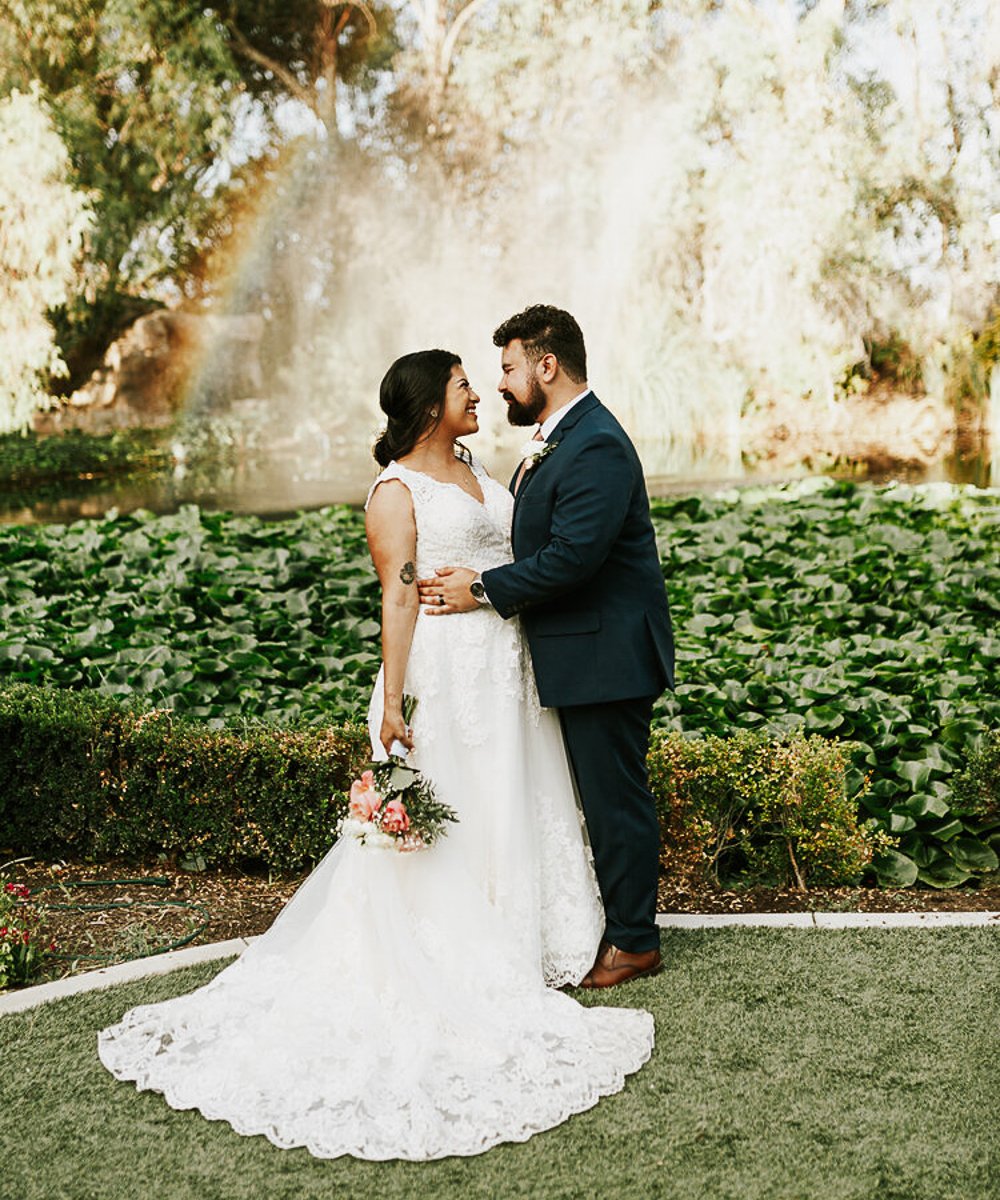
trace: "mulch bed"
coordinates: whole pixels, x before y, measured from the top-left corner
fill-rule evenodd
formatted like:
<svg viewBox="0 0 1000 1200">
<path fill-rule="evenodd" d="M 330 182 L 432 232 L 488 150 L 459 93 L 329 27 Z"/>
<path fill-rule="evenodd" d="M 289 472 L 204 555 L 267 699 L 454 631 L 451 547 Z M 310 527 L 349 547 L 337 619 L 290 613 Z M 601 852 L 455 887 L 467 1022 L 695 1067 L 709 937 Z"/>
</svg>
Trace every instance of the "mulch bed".
<svg viewBox="0 0 1000 1200">
<path fill-rule="evenodd" d="M 658 910 L 667 913 L 741 913 L 821 911 L 848 912 L 1000 911 L 1000 885 L 993 883 L 986 886 L 939 889 L 920 886 L 902 889 L 866 887 L 812 888 L 805 890 L 757 886 L 736 890 L 708 887 L 694 891 L 674 889 L 668 879 L 660 877 Z"/>
<path fill-rule="evenodd" d="M 229 869 L 191 873 L 161 862 L 88 864 L 68 861 L 50 864 L 30 861 L 9 868 L 7 875 L 33 888 L 33 897 L 48 906 L 44 926 L 45 940 L 55 939 L 58 957 L 47 959 L 42 979 L 52 979 L 165 949 L 198 930 L 187 946 L 264 933 L 305 876 L 277 876 Z M 660 878 L 659 911 L 670 913 L 739 913 L 821 911 L 862 912 L 1000 911 L 1000 884 L 952 889 L 817 888 L 804 891 L 756 886 L 740 890 L 678 888 L 667 878 Z M 99 906 L 83 908 L 56 908 L 60 904 Z M 135 882 L 153 876 L 166 883 Z M 99 886 L 71 887 L 82 880 Z"/>
</svg>

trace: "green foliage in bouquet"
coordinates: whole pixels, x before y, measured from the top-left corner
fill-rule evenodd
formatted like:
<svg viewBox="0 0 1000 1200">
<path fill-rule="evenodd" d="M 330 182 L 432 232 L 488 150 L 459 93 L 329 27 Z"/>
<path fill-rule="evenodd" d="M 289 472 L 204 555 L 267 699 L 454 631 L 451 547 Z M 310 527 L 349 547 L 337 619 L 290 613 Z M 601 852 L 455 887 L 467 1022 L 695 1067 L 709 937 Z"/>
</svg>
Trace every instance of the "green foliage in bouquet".
<svg viewBox="0 0 1000 1200">
<path fill-rule="evenodd" d="M 433 785 L 420 771 L 407 764 L 402 754 L 390 753 L 388 759 L 370 762 L 359 778 L 352 783 L 347 816 L 341 819 L 337 828 L 338 835 L 353 837 L 367 846 L 404 851 L 413 851 L 429 847 L 445 833 L 447 824 L 458 820 L 455 811 L 438 799 Z M 412 695 L 404 694 L 402 701 L 402 715 L 407 728 L 411 724 L 419 702 Z"/>
<path fill-rule="evenodd" d="M 370 847 L 410 851 L 428 848 L 445 834 L 448 823 L 457 821 L 457 815 L 453 809 L 439 800 L 429 780 L 397 756 L 384 760 L 371 762 L 351 786 L 348 815 L 338 823 L 338 834 L 355 838 Z"/>
</svg>

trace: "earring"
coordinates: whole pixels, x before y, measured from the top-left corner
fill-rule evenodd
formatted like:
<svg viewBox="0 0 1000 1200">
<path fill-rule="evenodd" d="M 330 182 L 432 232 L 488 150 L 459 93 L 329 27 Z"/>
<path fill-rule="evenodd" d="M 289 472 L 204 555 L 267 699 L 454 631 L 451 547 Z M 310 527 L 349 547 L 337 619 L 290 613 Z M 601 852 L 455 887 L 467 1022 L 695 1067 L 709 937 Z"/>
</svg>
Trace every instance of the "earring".
<svg viewBox="0 0 1000 1200">
<path fill-rule="evenodd" d="M 435 408 L 430 411 L 430 414 L 432 418 L 436 418 L 438 415 L 438 410 Z"/>
</svg>

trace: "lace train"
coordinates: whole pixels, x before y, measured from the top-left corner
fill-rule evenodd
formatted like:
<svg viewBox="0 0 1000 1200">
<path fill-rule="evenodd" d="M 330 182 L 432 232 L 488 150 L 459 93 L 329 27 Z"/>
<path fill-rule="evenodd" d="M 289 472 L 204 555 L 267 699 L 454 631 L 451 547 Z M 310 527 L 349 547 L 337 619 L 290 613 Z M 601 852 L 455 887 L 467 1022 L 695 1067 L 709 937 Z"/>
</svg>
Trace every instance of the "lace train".
<svg viewBox="0 0 1000 1200">
<path fill-rule="evenodd" d="M 206 1118 L 226 1120 L 240 1135 L 262 1134 L 279 1147 L 305 1146 L 314 1156 L 421 1160 L 479 1153 L 502 1141 L 523 1141 L 621 1089 L 626 1076 L 647 1061 L 653 1045 L 653 1018 L 638 1010 L 582 1007 L 568 996 L 544 987 L 511 945 L 505 929 L 472 880 L 437 870 L 431 854 L 375 853 L 347 843 L 335 847 L 265 937 L 199 991 L 135 1010 L 99 1037 L 100 1060 L 117 1077 L 160 1092 L 174 1109 L 197 1108 Z M 295 930 L 285 941 L 282 924 Z"/>
</svg>

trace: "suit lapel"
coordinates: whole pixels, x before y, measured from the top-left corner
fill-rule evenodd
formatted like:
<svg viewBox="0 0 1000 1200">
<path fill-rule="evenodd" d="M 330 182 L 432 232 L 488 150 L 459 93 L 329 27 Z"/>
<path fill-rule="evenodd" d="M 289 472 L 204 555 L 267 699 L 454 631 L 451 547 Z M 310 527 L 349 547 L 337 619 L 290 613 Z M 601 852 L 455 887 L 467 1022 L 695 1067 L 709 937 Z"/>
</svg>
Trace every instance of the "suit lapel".
<svg viewBox="0 0 1000 1200">
<path fill-rule="evenodd" d="M 509 486 L 514 498 L 514 510 L 515 514 L 520 500 L 531 485 L 533 479 L 544 466 L 549 459 L 557 456 L 557 447 L 585 415 L 599 406 L 600 402 L 594 393 L 590 392 L 586 397 L 573 407 L 565 417 L 559 421 L 548 444 L 552 447 L 552 451 L 525 473 L 519 488 L 514 492 L 520 465 L 515 470 Z"/>
</svg>

